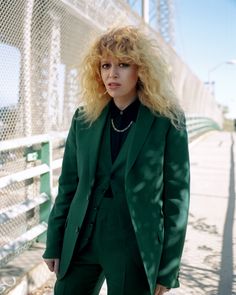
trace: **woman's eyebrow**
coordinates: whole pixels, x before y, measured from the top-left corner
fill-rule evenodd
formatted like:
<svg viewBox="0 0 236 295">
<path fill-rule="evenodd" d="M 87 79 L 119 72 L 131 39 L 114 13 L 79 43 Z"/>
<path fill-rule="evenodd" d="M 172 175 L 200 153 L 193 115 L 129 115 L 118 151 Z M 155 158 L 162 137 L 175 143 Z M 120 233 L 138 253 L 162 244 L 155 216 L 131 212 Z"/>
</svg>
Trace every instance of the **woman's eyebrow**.
<svg viewBox="0 0 236 295">
<path fill-rule="evenodd" d="M 110 61 L 106 59 L 101 59 L 101 61 L 99 62 L 104 63 L 109 63 Z"/>
<path fill-rule="evenodd" d="M 130 65 L 131 61 L 128 59 L 124 58 L 122 59 L 123 58 L 115 60 L 113 61 L 118 64 L 123 63 L 129 63 Z M 101 65 L 103 63 L 111 63 L 112 61 L 108 59 L 101 59 L 100 61 Z"/>
</svg>

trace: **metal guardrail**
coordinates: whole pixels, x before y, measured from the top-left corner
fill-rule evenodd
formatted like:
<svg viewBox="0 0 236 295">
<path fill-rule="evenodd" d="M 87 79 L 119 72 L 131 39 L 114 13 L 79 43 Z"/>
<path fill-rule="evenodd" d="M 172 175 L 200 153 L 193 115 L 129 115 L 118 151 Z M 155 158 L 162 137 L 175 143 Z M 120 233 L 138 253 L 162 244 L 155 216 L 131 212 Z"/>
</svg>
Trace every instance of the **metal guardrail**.
<svg viewBox="0 0 236 295">
<path fill-rule="evenodd" d="M 220 128 L 218 124 L 211 119 L 209 118 L 197 116 L 187 116 L 186 121 L 187 128 L 189 137 L 189 141 L 193 141 L 196 137 L 198 137 L 204 133 L 205 133 L 212 130 L 220 130 Z"/>
<path fill-rule="evenodd" d="M 38 207 L 40 212 L 39 223 L 27 229 L 25 232 L 15 239 L 3 245 L 0 250 L 0 265 L 4 265 L 6 263 L 14 256 L 21 253 L 25 248 L 29 248 L 31 244 L 47 230 L 47 222 L 46 224 L 47 217 L 50 211 L 51 204 L 50 200 L 51 196 L 51 177 L 52 173 L 51 166 L 51 141 L 48 135 L 41 135 L 39 136 L 35 136 L 23 138 L 2 142 L 0 148 L 0 153 L 9 152 L 23 147 L 29 150 L 29 147 L 36 145 L 40 145 L 40 149 L 33 152 L 29 152 L 26 156 L 26 161 L 37 161 L 39 152 L 41 159 L 41 165 L 38 165 L 0 178 L 0 189 L 2 189 L 13 184 L 33 179 L 35 177 L 40 177 L 40 190 L 38 196 L 30 196 L 31 198 L 25 196 L 25 200 L 1 210 L 0 211 L 0 226 L 2 226 L 11 220 L 16 218 L 23 214 L 30 214 L 30 211 Z"/>
<path fill-rule="evenodd" d="M 0 153 L 6 151 L 23 147 L 31 147 L 35 145 L 40 145 L 41 148 L 35 152 L 27 154 L 25 159 L 35 160 L 38 158 L 38 154 L 41 154 L 41 164 L 35 167 L 30 168 L 0 178 L 0 187 L 1 189 L 13 183 L 25 181 L 33 178 L 36 176 L 40 176 L 40 190 L 39 195 L 33 196 L 33 199 L 27 199 L 4 210 L 0 211 L 0 226 L 4 226 L 4 224 L 22 214 L 25 214 L 36 207 L 40 207 L 40 222 L 36 225 L 28 230 L 16 239 L 4 245 L 0 250 L 0 265 L 3 265 L 10 260 L 12 255 L 16 256 L 19 253 L 30 246 L 34 241 L 44 235 L 47 229 L 47 219 L 53 200 L 57 193 L 57 187 L 53 187 L 52 183 L 53 171 L 56 169 L 60 169 L 62 164 L 62 158 L 52 161 L 52 143 L 55 138 L 47 135 L 41 135 L 39 136 L 32 136 L 32 137 L 6 141 L 1 143 Z M 186 120 L 187 128 L 189 136 L 189 140 L 192 141 L 204 133 L 211 130 L 219 129 L 219 126 L 209 118 L 194 116 L 187 116 Z M 57 133 L 57 139 L 59 138 L 64 144 L 67 136 L 67 132 Z M 65 146 L 61 143 L 60 147 L 61 149 Z"/>
</svg>

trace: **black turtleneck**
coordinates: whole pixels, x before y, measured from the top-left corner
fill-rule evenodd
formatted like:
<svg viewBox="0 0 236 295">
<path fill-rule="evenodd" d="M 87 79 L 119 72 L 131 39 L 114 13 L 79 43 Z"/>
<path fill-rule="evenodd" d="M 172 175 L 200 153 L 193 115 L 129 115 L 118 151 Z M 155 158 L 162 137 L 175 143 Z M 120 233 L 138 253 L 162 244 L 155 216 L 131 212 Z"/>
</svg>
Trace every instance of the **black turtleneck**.
<svg viewBox="0 0 236 295">
<path fill-rule="evenodd" d="M 139 99 L 137 99 L 133 102 L 123 110 L 121 110 L 115 105 L 114 101 L 111 101 L 110 108 L 110 118 L 114 120 L 113 121 L 115 128 L 121 130 L 125 129 L 129 125 L 131 121 L 135 122 L 136 120 L 140 104 L 140 103 Z M 115 131 L 111 123 L 111 152 L 112 162 L 114 162 L 119 152 L 121 147 L 125 140 L 132 125 L 127 130 L 123 132 L 119 132 Z"/>
</svg>

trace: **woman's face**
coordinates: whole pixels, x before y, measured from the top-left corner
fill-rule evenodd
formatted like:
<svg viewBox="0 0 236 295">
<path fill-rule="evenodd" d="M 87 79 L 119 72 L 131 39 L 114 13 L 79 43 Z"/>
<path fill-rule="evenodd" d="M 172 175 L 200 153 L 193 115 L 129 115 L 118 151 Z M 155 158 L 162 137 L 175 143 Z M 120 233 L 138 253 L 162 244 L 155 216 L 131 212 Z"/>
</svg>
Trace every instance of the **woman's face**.
<svg viewBox="0 0 236 295">
<path fill-rule="evenodd" d="M 127 101 L 133 98 L 137 95 L 136 86 L 138 78 L 138 68 L 136 64 L 128 63 L 124 60 L 117 59 L 113 57 L 107 57 L 101 59 L 101 64 L 100 68 L 102 80 L 109 95 L 115 99 L 121 100 L 123 101 Z"/>
</svg>

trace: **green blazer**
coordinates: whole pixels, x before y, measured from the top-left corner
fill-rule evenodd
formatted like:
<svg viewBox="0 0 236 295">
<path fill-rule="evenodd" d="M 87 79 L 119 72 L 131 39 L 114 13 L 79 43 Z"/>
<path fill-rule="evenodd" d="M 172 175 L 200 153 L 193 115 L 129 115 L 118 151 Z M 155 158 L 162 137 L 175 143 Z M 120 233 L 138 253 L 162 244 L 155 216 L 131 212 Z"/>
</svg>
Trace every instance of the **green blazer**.
<svg viewBox="0 0 236 295">
<path fill-rule="evenodd" d="M 133 226 L 135 231 L 139 248 L 152 294 L 153 294 L 157 282 L 171 288 L 179 286 L 178 277 L 181 256 L 185 238 L 189 204 L 189 159 L 187 133 L 185 128 L 179 130 L 175 128 L 167 118 L 154 114 L 146 107 L 141 104 L 134 128 L 135 128 L 128 151 L 125 172 L 125 191 Z M 59 179 L 59 192 L 49 218 L 46 249 L 43 258 L 60 258 L 60 267 L 58 279 L 64 278 L 70 263 L 75 245 L 88 205 L 89 199 L 94 182 L 96 165 L 102 132 L 108 112 L 108 106 L 106 106 L 98 119 L 90 126 L 84 123 L 78 109 L 73 118 L 65 148 L 61 175 Z"/>
</svg>

